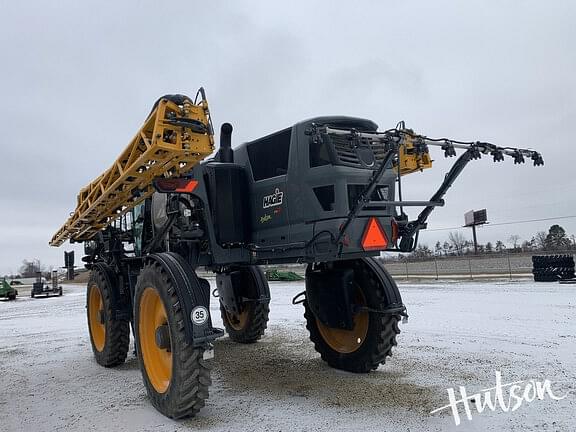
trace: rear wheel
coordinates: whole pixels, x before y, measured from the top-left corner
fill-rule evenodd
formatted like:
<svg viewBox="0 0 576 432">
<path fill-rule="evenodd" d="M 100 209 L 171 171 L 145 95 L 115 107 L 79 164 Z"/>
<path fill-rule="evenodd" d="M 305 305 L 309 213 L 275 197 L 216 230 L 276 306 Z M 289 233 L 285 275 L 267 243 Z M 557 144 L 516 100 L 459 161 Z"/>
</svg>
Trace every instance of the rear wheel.
<svg viewBox="0 0 576 432">
<path fill-rule="evenodd" d="M 127 320 L 122 320 L 112 319 L 111 291 L 113 288 L 108 280 L 100 270 L 93 270 L 87 286 L 87 316 L 91 343 L 94 355 L 98 364 L 107 367 L 112 367 L 124 363 L 128 353 L 130 336 L 129 323 Z"/>
<path fill-rule="evenodd" d="M 315 350 L 320 353 L 322 359 L 332 367 L 356 373 L 366 373 L 377 368 L 381 364 L 385 363 L 386 358 L 392 355 L 392 347 L 397 346 L 396 335 L 400 333 L 398 323 L 400 319 L 400 315 L 386 315 L 362 311 L 355 314 L 353 318 L 353 330 L 348 330 L 328 327 L 318 320 L 305 300 L 305 317 L 311 340 L 314 344 Z M 386 272 L 387 280 L 379 281 L 373 271 L 360 260 L 353 261 L 355 273 L 354 282 L 354 304 L 359 307 L 366 307 L 377 310 L 384 309 L 387 305 L 383 283 L 395 284 Z"/>
<path fill-rule="evenodd" d="M 238 312 L 233 313 L 227 310 L 221 302 L 220 304 L 221 316 L 228 335 L 233 341 L 241 343 L 254 343 L 262 337 L 266 329 L 269 315 L 269 290 L 266 278 L 262 270 L 257 266 L 250 266 L 235 269 L 236 272 L 241 272 L 242 277 L 236 278 L 237 284 L 233 289 L 236 296 L 245 299 L 241 303 Z"/>
<path fill-rule="evenodd" d="M 221 304 L 220 306 L 221 314 L 224 325 L 229 336 L 233 341 L 241 343 L 254 343 L 262 337 L 267 326 L 269 311 L 269 307 L 268 303 L 244 302 L 241 306 L 241 312 L 238 314 L 229 313 Z"/>
<path fill-rule="evenodd" d="M 137 280 L 134 307 L 136 344 L 139 355 L 139 362 L 147 392 L 153 404 L 162 414 L 175 419 L 193 416 L 203 407 L 208 396 L 208 388 L 211 384 L 210 371 L 203 359 L 203 349 L 194 348 L 187 342 L 183 321 L 186 319 L 175 289 L 168 275 L 159 264 L 151 263 L 143 268 Z"/>
</svg>

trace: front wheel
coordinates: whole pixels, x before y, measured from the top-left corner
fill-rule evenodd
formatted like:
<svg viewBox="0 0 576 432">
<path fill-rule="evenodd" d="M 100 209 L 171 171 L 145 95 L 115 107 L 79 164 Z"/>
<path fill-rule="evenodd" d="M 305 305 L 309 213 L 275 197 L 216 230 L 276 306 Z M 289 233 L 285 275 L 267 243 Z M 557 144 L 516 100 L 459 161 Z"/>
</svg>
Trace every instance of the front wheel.
<svg viewBox="0 0 576 432">
<path fill-rule="evenodd" d="M 185 316 L 172 281 L 163 268 L 158 263 L 152 263 L 145 266 L 140 273 L 136 286 L 134 308 L 136 344 L 140 367 L 148 394 L 155 408 L 167 417 L 176 419 L 193 416 L 203 407 L 208 396 L 208 389 L 211 383 L 210 371 L 203 359 L 203 349 L 194 348 L 186 340 L 184 325 Z"/>
<path fill-rule="evenodd" d="M 381 310 L 388 307 L 384 284 L 395 284 L 389 275 L 384 271 L 387 280 L 379 280 L 372 270 L 361 260 L 356 260 L 352 262 L 355 272 L 353 284 L 354 288 L 353 302 L 360 311 L 353 316 L 353 329 L 349 330 L 329 327 L 321 322 L 314 314 L 307 301 L 304 301 L 306 325 L 316 351 L 320 353 L 322 359 L 333 368 L 359 373 L 366 373 L 376 369 L 379 365 L 385 363 L 386 358 L 392 355 L 392 348 L 397 345 L 396 337 L 400 332 L 398 325 L 401 316 L 390 314 L 380 314 L 360 309 L 364 307 L 375 310 Z"/>
</svg>

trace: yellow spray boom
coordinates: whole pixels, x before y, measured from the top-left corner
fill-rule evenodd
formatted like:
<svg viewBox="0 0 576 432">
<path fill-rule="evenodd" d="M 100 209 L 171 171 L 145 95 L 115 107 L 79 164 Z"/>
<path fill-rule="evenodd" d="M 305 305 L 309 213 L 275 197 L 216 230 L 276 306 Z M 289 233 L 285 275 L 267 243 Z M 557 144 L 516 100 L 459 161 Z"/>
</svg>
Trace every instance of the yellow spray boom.
<svg viewBox="0 0 576 432">
<path fill-rule="evenodd" d="M 190 170 L 200 161 L 212 153 L 214 149 L 213 131 L 207 102 L 203 89 L 199 89 L 195 102 L 183 95 L 168 95 L 159 99 L 141 128 L 112 166 L 88 185 L 80 190 L 76 208 L 64 225 L 57 231 L 50 242 L 50 246 L 59 246 L 70 238 L 76 241 L 88 240 L 116 219 L 153 194 L 152 179 L 160 176 L 169 177 L 182 175 Z"/>
</svg>

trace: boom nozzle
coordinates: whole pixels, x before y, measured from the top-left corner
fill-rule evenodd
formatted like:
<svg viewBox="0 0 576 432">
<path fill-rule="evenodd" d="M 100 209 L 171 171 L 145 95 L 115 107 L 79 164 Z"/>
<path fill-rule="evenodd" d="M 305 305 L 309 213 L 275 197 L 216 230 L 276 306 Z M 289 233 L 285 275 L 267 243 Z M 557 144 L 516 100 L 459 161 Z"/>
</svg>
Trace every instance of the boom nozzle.
<svg viewBox="0 0 576 432">
<path fill-rule="evenodd" d="M 534 164 L 534 166 L 543 166 L 544 164 L 543 158 L 542 157 L 540 153 L 534 152 L 533 151 L 531 158 Z"/>
</svg>

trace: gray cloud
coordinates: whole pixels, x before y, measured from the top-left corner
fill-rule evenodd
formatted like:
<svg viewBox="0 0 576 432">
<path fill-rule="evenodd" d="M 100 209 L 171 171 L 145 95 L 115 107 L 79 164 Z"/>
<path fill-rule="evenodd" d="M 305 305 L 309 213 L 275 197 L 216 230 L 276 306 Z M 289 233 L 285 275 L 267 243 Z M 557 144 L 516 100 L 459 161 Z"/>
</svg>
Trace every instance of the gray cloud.
<svg viewBox="0 0 576 432">
<path fill-rule="evenodd" d="M 0 198 L 0 274 L 16 269 L 23 258 L 37 257 L 56 266 L 62 262 L 62 249 L 49 248 L 46 243 L 74 207 L 77 190 L 109 166 L 140 125 L 154 100 L 163 93 L 192 93 L 201 85 L 206 88 L 216 122 L 230 121 L 235 125 L 235 143 L 259 136 L 308 117 L 325 114 L 365 115 L 387 129 L 403 118 L 414 130 L 433 136 L 488 140 L 503 145 L 533 147 L 543 152 L 547 164 L 543 169 L 481 160 L 468 169 L 447 197 L 447 206 L 431 217 L 430 228 L 461 226 L 465 210 L 486 207 L 493 222 L 576 214 L 572 121 L 576 116 L 576 83 L 573 77 L 576 64 L 576 8 L 572 2 L 554 2 L 554 6 L 539 2 L 358 2 L 354 3 L 322 2 L 222 2 L 210 7 L 181 1 L 158 6 L 155 2 L 66 2 L 1 2 L 0 27 L 2 66 L 0 73 L 0 115 L 2 159 Z M 406 178 L 405 190 L 409 198 L 429 197 L 449 166 L 440 153 L 435 153 L 436 169 Z M 525 238 L 551 224 L 543 223 L 487 228 L 481 231 L 481 241 L 507 238 L 513 231 Z M 444 232 L 428 232 L 421 237 L 429 244 L 448 235 Z M 558 221 L 571 232 L 576 233 L 576 219 Z"/>
</svg>

